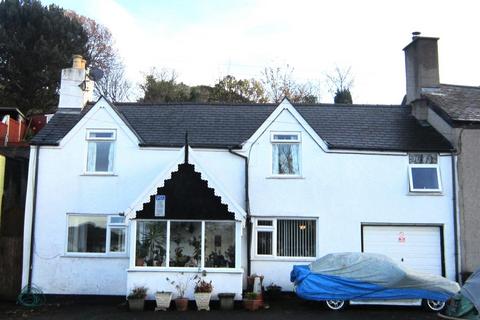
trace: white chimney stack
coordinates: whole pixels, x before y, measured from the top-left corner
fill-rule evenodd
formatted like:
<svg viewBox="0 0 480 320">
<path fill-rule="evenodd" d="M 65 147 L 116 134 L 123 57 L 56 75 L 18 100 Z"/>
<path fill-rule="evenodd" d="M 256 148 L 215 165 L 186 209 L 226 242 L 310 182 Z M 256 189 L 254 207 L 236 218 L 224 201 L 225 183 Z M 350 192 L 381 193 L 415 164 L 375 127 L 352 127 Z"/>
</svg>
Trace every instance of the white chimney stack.
<svg viewBox="0 0 480 320">
<path fill-rule="evenodd" d="M 73 60 L 72 67 L 63 69 L 62 72 L 61 77 L 60 98 L 58 108 L 80 109 L 81 110 L 87 102 L 92 100 L 94 81 L 89 78 L 88 73 L 85 67 L 86 65 L 86 60 L 80 55 L 74 55 Z"/>
</svg>

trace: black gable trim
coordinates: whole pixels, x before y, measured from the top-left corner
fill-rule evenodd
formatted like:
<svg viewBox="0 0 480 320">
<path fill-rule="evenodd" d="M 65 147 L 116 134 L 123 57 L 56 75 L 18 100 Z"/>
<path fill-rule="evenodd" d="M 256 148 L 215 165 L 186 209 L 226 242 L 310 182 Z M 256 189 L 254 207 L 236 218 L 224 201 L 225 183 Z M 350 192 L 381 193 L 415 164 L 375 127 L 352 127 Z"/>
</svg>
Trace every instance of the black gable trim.
<svg viewBox="0 0 480 320">
<path fill-rule="evenodd" d="M 155 195 L 152 195 L 149 202 L 144 204 L 143 209 L 137 212 L 136 219 L 170 219 L 193 220 L 234 220 L 235 216 L 234 213 L 230 212 L 227 205 L 221 203 L 220 197 L 215 195 L 213 188 L 208 187 L 207 181 L 201 179 L 200 173 L 196 172 L 193 164 L 184 163 L 178 166 L 178 171 L 173 173 L 170 179 L 166 180 L 163 187 L 157 189 L 157 195 L 166 195 L 165 206 L 165 217 L 155 217 L 154 213 L 155 207 Z"/>
</svg>

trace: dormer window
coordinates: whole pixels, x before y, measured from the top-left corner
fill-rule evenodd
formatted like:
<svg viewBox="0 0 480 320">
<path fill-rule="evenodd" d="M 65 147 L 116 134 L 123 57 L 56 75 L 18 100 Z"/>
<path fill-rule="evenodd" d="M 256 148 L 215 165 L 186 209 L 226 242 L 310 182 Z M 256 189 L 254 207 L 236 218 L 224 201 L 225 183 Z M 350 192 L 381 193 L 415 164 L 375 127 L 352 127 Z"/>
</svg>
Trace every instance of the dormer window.
<svg viewBox="0 0 480 320">
<path fill-rule="evenodd" d="M 113 173 L 114 151 L 114 145 L 116 138 L 116 130 L 88 130 L 86 140 L 88 141 L 87 164 L 87 173 Z"/>
<path fill-rule="evenodd" d="M 441 185 L 440 172 L 438 164 L 438 155 L 430 153 L 415 153 L 413 154 L 409 154 L 409 184 L 410 192 L 441 192 Z"/>
<path fill-rule="evenodd" d="M 301 140 L 300 137 L 300 133 L 282 132 L 280 133 L 275 132 L 271 134 L 271 140 L 273 153 L 272 156 L 272 175 L 280 175 L 291 176 L 300 175 L 300 163 L 299 154 L 300 156 L 299 148 Z"/>
</svg>

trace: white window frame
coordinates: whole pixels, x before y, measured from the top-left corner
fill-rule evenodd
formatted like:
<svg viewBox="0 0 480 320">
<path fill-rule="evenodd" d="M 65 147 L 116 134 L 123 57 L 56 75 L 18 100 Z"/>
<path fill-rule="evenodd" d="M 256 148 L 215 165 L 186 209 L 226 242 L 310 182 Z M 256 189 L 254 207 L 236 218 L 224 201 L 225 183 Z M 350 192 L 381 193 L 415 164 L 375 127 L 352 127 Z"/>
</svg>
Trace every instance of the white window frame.
<svg viewBox="0 0 480 320">
<path fill-rule="evenodd" d="M 86 146 L 85 161 L 85 167 L 84 175 L 114 175 L 115 169 L 116 144 L 117 136 L 117 129 L 86 129 L 86 136 L 85 138 L 87 142 Z M 88 166 L 88 155 L 89 143 L 97 141 L 111 141 L 113 150 L 112 169 L 111 171 L 89 171 Z M 91 133 L 112 133 L 112 137 L 91 137 Z"/>
<path fill-rule="evenodd" d="M 282 217 L 279 216 L 275 217 L 256 217 L 252 219 L 253 229 L 252 236 L 253 238 L 251 250 L 252 257 L 257 260 L 272 260 L 305 261 L 314 261 L 318 255 L 318 218 L 314 217 Z M 277 256 L 277 220 L 310 220 L 315 221 L 315 257 L 284 256 Z M 269 231 L 272 230 L 272 255 L 266 255 L 258 254 L 257 250 L 258 240 L 258 231 Z M 259 220 L 269 220 L 273 221 L 273 226 L 259 226 L 258 223 Z"/>
<path fill-rule="evenodd" d="M 130 256 L 130 267 L 132 270 L 153 271 L 162 271 L 197 272 L 200 270 L 204 270 L 208 272 L 231 273 L 237 273 L 241 267 L 240 258 L 241 260 L 241 224 L 235 220 L 199 220 L 177 219 L 141 219 L 134 221 L 135 227 L 133 228 L 132 235 L 133 238 Z M 202 252 L 199 266 L 195 267 L 170 267 L 170 256 L 171 222 L 194 222 L 201 223 L 201 252 Z M 235 248 L 235 266 L 231 268 L 222 267 L 222 268 L 205 267 L 205 224 L 210 222 L 217 223 L 226 222 L 233 223 L 235 235 L 234 234 Z M 137 245 L 136 224 L 138 221 L 145 222 L 166 222 L 167 226 L 166 243 L 167 247 L 165 256 L 166 262 L 165 266 L 136 266 L 135 264 Z"/>
<path fill-rule="evenodd" d="M 128 257 L 128 248 L 129 232 L 127 224 L 127 220 L 125 217 L 124 223 L 111 223 L 111 217 L 121 217 L 117 214 L 93 214 L 71 213 L 67 213 L 66 218 L 66 223 L 65 244 L 64 248 L 65 256 L 104 257 Z M 68 251 L 69 223 L 69 216 L 94 217 L 106 217 L 106 237 L 105 252 L 73 252 Z M 124 228 L 125 232 L 125 250 L 122 252 L 114 252 L 110 251 L 111 228 Z"/>
<path fill-rule="evenodd" d="M 278 178 L 297 178 L 301 177 L 302 173 L 302 143 L 301 132 L 295 131 L 270 131 L 270 138 L 271 150 L 270 155 L 271 159 L 270 163 L 271 163 L 270 173 L 271 177 Z M 278 174 L 274 173 L 273 153 L 274 145 L 277 144 L 298 144 L 298 173 L 294 174 Z M 278 139 L 274 137 L 277 135 L 294 135 L 298 137 L 296 139 L 288 140 Z"/>
<path fill-rule="evenodd" d="M 440 168 L 438 164 L 410 164 L 408 169 L 409 179 L 409 191 L 412 193 L 441 193 L 442 191 L 442 186 L 441 179 Z M 431 168 L 436 169 L 437 176 L 438 188 L 436 189 L 418 189 L 414 188 L 413 179 L 412 169 L 414 169 L 415 168 Z"/>
</svg>

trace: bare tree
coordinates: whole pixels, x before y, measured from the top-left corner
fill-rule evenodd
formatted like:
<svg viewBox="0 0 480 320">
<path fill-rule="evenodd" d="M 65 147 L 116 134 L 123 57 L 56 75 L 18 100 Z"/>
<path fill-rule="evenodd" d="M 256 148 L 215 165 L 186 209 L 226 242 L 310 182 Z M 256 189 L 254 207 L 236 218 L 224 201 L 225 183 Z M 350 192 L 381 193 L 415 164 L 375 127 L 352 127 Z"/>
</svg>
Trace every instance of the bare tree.
<svg viewBox="0 0 480 320">
<path fill-rule="evenodd" d="M 104 74 L 103 78 L 95 82 L 95 95 L 98 96 L 102 95 L 115 102 L 127 99 L 131 86 L 131 84 L 126 80 L 123 63 L 122 63 L 115 45 L 113 37 L 109 29 L 90 18 L 80 15 L 73 11 L 66 11 L 65 14 L 72 19 L 78 21 L 82 26 L 88 38 L 87 45 L 87 62 L 90 68 L 96 68 L 102 70 Z"/>
<path fill-rule="evenodd" d="M 353 77 L 351 73 L 351 67 L 345 68 L 341 68 L 336 66 L 333 72 L 325 74 L 326 82 L 329 88 L 329 92 L 334 96 L 334 103 L 345 103 L 350 104 L 352 103 L 351 92 L 350 92 L 353 86 L 354 81 Z"/>
<path fill-rule="evenodd" d="M 131 87 L 131 83 L 127 80 L 126 81 L 124 66 L 120 63 L 116 64 L 118 65 L 111 66 L 107 73 L 99 80 L 95 82 L 96 95 L 98 96 L 101 95 L 114 102 L 128 101 Z"/>
<path fill-rule="evenodd" d="M 266 67 L 261 74 L 262 77 L 261 82 L 270 101 L 276 103 L 280 102 L 285 97 L 289 98 L 292 102 L 303 103 L 316 103 L 319 99 L 319 92 L 318 87 L 309 82 L 301 83 L 294 80 L 293 74 L 294 68 L 287 64 L 284 68 L 280 67 Z"/>
</svg>

